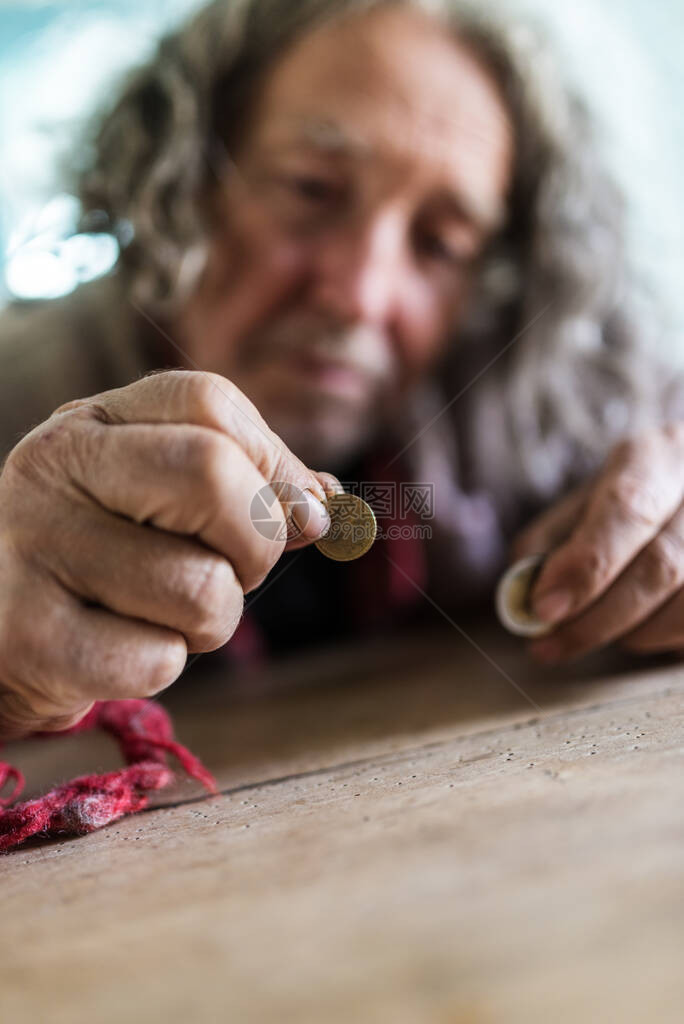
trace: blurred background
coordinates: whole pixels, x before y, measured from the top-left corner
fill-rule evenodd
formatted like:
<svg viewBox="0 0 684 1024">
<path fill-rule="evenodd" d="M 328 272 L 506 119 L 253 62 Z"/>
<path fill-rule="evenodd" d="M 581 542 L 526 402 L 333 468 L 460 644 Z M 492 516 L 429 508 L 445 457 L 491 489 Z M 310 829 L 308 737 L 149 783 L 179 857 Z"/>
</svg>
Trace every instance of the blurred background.
<svg viewBox="0 0 684 1024">
<path fill-rule="evenodd" d="M 78 204 L 68 191 L 63 167 L 73 149 L 72 141 L 92 109 L 112 96 L 122 72 L 151 53 L 159 35 L 200 6 L 199 0 L 52 0 L 0 0 L 0 306 L 13 298 L 26 300 L 67 294 L 81 282 L 108 272 L 117 260 L 117 243 L 110 235 L 74 235 Z M 522 19 L 541 22 L 554 40 L 567 77 L 585 94 L 600 120 L 606 158 L 628 198 L 633 252 L 640 269 L 662 296 L 665 311 L 676 327 L 684 327 L 684 128 L 684 6 L 665 0 L 575 0 L 571 6 L 552 0 L 482 0 L 503 7 Z"/>
</svg>

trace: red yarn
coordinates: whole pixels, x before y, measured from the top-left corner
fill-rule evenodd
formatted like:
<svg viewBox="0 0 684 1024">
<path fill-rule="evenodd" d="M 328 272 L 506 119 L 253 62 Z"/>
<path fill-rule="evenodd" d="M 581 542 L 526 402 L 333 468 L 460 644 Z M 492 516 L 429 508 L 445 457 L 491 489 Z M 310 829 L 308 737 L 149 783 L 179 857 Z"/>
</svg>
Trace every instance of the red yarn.
<svg viewBox="0 0 684 1024">
<path fill-rule="evenodd" d="M 194 755 L 174 739 L 170 718 L 160 705 L 150 701 L 131 699 L 97 703 L 79 723 L 61 733 L 37 733 L 44 737 L 74 733 L 93 728 L 102 728 L 117 740 L 129 767 L 104 774 L 83 776 L 55 788 L 43 796 L 0 812 L 0 851 L 9 849 L 38 834 L 44 837 L 86 834 L 112 822 L 126 814 L 141 810 L 148 805 L 147 792 L 162 789 L 173 781 L 173 774 L 166 763 L 166 752 L 175 755 L 184 770 L 214 794 L 218 791 L 214 778 Z M 0 790 L 10 778 L 14 780 L 14 789 L 10 796 L 0 800 L 0 806 L 11 805 L 24 787 L 24 778 L 20 771 L 6 763 L 0 762 Z"/>
</svg>

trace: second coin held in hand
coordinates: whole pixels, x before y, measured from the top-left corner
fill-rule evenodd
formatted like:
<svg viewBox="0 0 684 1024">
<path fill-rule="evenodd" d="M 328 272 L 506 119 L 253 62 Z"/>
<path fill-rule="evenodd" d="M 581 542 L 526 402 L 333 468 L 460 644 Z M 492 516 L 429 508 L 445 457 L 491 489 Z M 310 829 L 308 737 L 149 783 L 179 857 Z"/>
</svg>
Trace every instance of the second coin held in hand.
<svg viewBox="0 0 684 1024">
<path fill-rule="evenodd" d="M 551 632 L 554 626 L 539 619 L 534 615 L 530 603 L 530 596 L 535 582 L 538 577 L 546 555 L 539 554 L 526 557 L 513 564 L 500 579 L 496 593 L 496 610 L 501 623 L 512 633 L 519 636 L 531 638 L 541 637 Z"/>
<path fill-rule="evenodd" d="M 326 504 L 331 520 L 330 530 L 315 543 L 318 550 L 328 558 L 339 561 L 350 561 L 363 555 L 371 548 L 377 533 L 377 525 L 375 516 L 370 506 L 358 496 L 350 493 L 336 493 L 328 498 Z"/>
</svg>

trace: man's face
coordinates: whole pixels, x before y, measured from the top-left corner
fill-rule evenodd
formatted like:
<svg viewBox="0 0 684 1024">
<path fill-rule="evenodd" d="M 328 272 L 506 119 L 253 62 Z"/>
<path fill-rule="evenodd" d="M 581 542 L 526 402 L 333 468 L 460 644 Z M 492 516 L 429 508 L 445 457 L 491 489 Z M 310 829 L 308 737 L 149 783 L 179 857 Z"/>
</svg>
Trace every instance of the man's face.
<svg viewBox="0 0 684 1024">
<path fill-rule="evenodd" d="M 389 7 L 321 27 L 302 37 L 272 68 L 262 84 L 229 173 L 212 200 L 212 243 L 206 270 L 178 325 L 188 352 L 198 366 L 228 376 L 248 395 L 275 431 L 312 467 L 333 469 L 365 444 L 389 417 L 400 415 L 404 395 L 435 363 L 463 313 L 479 254 L 501 223 L 512 160 L 512 133 L 509 119 L 492 78 L 462 44 L 454 42 L 439 25 L 416 11 Z"/>
</svg>

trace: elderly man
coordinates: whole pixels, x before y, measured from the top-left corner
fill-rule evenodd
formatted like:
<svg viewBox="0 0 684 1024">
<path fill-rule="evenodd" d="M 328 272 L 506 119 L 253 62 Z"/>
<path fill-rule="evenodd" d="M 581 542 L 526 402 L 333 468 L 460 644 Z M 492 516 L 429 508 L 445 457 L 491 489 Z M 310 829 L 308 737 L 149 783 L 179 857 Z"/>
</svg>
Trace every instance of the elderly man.
<svg viewBox="0 0 684 1024">
<path fill-rule="evenodd" d="M 155 694 L 179 677 L 189 652 L 283 647 L 397 625 L 435 607 L 451 611 L 488 595 L 512 540 L 532 514 L 551 506 L 517 538 L 515 553 L 553 550 L 534 592 L 536 611 L 557 628 L 531 651 L 550 661 L 618 641 L 638 652 L 684 647 L 684 422 L 679 389 L 655 349 L 653 323 L 637 307 L 623 247 L 620 200 L 593 158 L 591 123 L 583 108 L 550 75 L 548 58 L 529 37 L 481 21 L 452 2 L 368 2 L 364 0 L 218 0 L 162 45 L 100 122 L 80 184 L 85 226 L 117 233 L 123 254 L 116 273 L 61 300 L 4 312 L 0 353 L 0 441 L 7 456 L 0 479 L 0 721 L 3 736 L 72 725 L 98 699 Z M 325 560 L 311 544 L 329 528 L 325 501 L 341 480 L 404 495 L 430 490 L 429 510 L 394 506 L 370 555 L 344 566 Z M 266 496 L 277 525 L 290 520 L 289 540 L 265 535 L 253 520 L 255 494 Z"/>
</svg>

